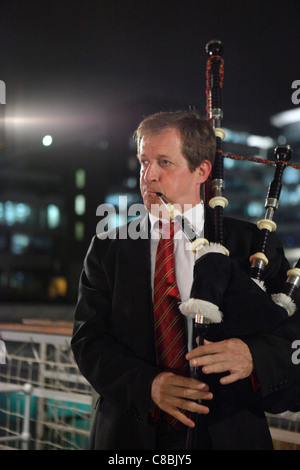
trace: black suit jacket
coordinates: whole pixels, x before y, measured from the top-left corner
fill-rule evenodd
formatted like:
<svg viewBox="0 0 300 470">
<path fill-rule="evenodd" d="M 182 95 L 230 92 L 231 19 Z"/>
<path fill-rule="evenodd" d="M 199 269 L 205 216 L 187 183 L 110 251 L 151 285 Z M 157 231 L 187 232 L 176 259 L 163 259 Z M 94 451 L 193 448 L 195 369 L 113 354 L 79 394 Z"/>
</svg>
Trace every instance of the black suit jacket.
<svg viewBox="0 0 300 470">
<path fill-rule="evenodd" d="M 85 260 L 80 282 L 78 303 L 76 308 L 72 349 L 80 370 L 100 396 L 96 412 L 91 438 L 91 449 L 155 449 L 155 432 L 148 415 L 150 400 L 151 383 L 160 370 L 156 367 L 151 283 L 150 250 L 148 231 L 148 217 L 137 221 L 141 236 L 136 239 L 120 239 L 117 232 L 113 238 L 93 239 Z M 288 321 L 274 332 L 242 338 L 249 346 L 254 359 L 256 373 L 260 386 L 259 391 L 254 392 L 249 379 L 242 380 L 223 389 L 221 398 L 210 414 L 208 426 L 214 449 L 248 449 L 271 448 L 271 441 L 263 411 L 279 412 L 298 407 L 299 377 L 298 369 L 291 361 L 291 341 L 300 338 L 299 315 L 295 314 L 292 321 Z M 249 255 L 256 251 L 259 232 L 254 225 L 225 217 L 224 224 L 225 245 L 243 270 L 249 271 Z M 268 249 L 269 264 L 264 274 L 266 285 L 270 293 L 280 291 L 285 281 L 288 267 L 281 248 L 272 235 Z M 207 209 L 205 220 L 205 237 L 213 241 L 213 223 L 211 211 Z"/>
</svg>

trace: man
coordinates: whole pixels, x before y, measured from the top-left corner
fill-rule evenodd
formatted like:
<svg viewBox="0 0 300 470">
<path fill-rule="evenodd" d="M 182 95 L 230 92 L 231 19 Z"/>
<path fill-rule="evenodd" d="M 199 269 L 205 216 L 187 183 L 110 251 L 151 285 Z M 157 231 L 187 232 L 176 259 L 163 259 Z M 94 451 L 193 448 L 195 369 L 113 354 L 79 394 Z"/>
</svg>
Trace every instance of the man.
<svg viewBox="0 0 300 470">
<path fill-rule="evenodd" d="M 191 332 L 188 324 L 189 350 L 184 358 L 193 365 L 201 367 L 206 380 L 201 381 L 158 364 L 154 294 L 156 273 L 155 260 L 162 230 L 159 226 L 157 208 L 160 203 L 157 193 L 161 193 L 169 203 L 176 205 L 192 223 L 199 235 L 212 240 L 213 226 L 212 216 L 209 209 L 205 209 L 200 197 L 200 188 L 209 176 L 215 155 L 215 136 L 209 123 L 201 120 L 195 112 L 157 113 L 145 119 L 136 131 L 138 154 L 141 167 L 140 184 L 144 204 L 149 213 L 150 230 L 148 235 L 148 215 L 140 220 L 140 237 L 136 239 L 111 238 L 106 233 L 95 237 L 85 260 L 76 312 L 72 348 L 80 370 L 100 396 L 91 438 L 91 449 L 184 449 L 188 429 L 195 427 L 192 412 L 200 416 L 200 433 L 196 449 L 271 449 L 272 444 L 264 414 L 264 406 L 270 410 L 281 411 L 289 408 L 296 395 L 297 370 L 291 363 L 291 342 L 299 337 L 299 314 L 274 332 L 207 343 L 196 348 L 191 345 Z M 249 256 L 255 252 L 259 231 L 251 224 L 225 218 L 224 225 L 226 244 L 232 257 L 245 272 L 249 271 Z M 178 232 L 174 238 L 175 272 L 181 301 L 188 300 L 193 280 L 194 254 L 187 248 L 185 238 Z M 268 247 L 269 264 L 265 272 L 265 284 L 270 293 L 280 291 L 285 280 L 288 265 L 274 236 Z M 221 393 L 219 399 L 210 388 L 210 378 L 217 379 Z M 251 384 L 254 376 L 258 384 L 258 389 Z M 170 418 L 176 418 L 176 425 L 169 424 Z"/>
</svg>

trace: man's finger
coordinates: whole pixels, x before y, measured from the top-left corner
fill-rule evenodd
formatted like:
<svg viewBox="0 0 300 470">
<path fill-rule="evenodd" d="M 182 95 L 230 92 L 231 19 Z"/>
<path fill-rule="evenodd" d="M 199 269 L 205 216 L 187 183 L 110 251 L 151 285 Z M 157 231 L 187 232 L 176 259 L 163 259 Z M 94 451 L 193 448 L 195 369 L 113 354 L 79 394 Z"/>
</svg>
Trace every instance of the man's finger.
<svg viewBox="0 0 300 470">
<path fill-rule="evenodd" d="M 185 410 L 192 413 L 207 414 L 209 413 L 209 409 L 206 405 L 199 404 L 195 401 L 185 400 L 185 402 L 179 399 L 177 402 L 177 407 L 170 406 L 166 406 L 161 409 L 167 413 L 181 422 L 185 425 L 190 427 L 194 427 L 195 423 L 190 418 L 180 410 Z"/>
</svg>

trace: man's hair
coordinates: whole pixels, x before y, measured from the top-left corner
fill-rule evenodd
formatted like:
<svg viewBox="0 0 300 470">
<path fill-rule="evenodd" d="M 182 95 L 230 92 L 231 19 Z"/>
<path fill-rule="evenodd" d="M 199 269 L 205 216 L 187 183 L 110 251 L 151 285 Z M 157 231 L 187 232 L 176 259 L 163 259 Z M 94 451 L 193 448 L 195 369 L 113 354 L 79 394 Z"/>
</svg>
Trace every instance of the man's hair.
<svg viewBox="0 0 300 470">
<path fill-rule="evenodd" d="M 195 111 L 176 111 L 172 112 L 159 112 L 146 117 L 139 125 L 134 134 L 137 144 L 138 151 L 139 153 L 140 142 L 143 137 L 147 137 L 158 134 L 170 129 L 177 129 L 180 133 L 182 144 L 181 150 L 188 163 L 189 168 L 192 172 L 205 160 L 209 160 L 213 165 L 216 149 L 216 138 L 212 126 L 209 121 L 200 118 L 199 114 Z"/>
</svg>

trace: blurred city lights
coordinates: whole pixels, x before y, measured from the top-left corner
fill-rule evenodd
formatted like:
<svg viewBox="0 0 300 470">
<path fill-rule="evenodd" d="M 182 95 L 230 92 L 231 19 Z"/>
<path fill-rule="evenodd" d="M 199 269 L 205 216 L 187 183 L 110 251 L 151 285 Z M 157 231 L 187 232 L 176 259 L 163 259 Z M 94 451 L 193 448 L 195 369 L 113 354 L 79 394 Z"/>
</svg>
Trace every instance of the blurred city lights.
<svg viewBox="0 0 300 470">
<path fill-rule="evenodd" d="M 53 140 L 51 135 L 48 135 L 44 136 L 44 137 L 42 141 L 44 146 L 49 146 L 51 145 Z"/>
</svg>

